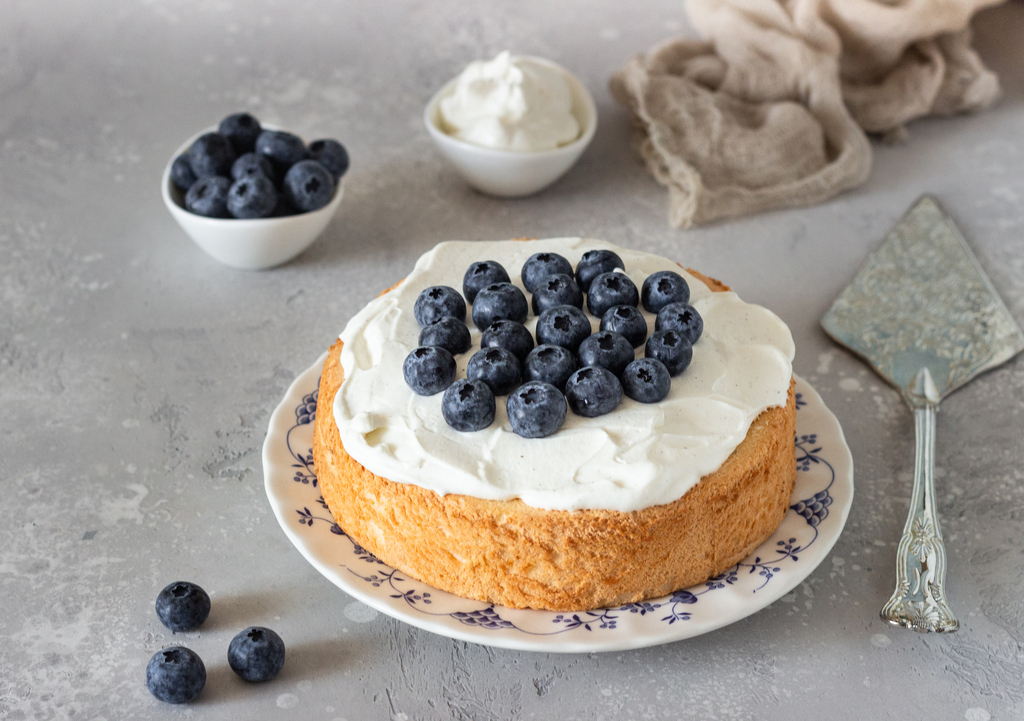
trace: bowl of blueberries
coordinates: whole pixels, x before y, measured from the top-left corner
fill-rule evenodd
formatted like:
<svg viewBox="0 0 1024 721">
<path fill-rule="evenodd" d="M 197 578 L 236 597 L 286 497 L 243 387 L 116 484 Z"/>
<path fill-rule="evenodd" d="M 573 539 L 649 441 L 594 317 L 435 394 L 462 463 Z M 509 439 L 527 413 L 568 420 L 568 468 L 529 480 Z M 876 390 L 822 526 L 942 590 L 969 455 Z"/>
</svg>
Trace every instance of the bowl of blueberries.
<svg viewBox="0 0 1024 721">
<path fill-rule="evenodd" d="M 250 113 L 236 113 L 225 118 L 218 127 L 204 130 L 188 140 L 175 153 L 165 169 L 162 180 L 162 198 L 172 216 L 199 247 L 222 264 L 243 269 L 266 269 L 285 263 L 309 247 L 328 225 L 342 199 L 342 179 L 349 167 L 349 157 L 343 145 L 334 139 L 320 139 L 307 144 L 297 135 L 262 124 Z"/>
</svg>

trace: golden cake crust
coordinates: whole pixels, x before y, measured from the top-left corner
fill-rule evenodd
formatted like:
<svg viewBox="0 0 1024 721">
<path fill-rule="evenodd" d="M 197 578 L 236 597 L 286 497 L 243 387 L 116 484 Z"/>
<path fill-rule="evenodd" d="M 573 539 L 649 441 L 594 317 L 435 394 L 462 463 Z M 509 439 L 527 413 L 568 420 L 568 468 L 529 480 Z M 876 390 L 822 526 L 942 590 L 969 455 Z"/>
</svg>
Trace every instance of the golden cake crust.
<svg viewBox="0 0 1024 721">
<path fill-rule="evenodd" d="M 457 595 L 511 607 L 571 611 L 617 605 L 663 595 L 699 583 L 733 566 L 773 533 L 787 512 L 795 480 L 795 384 L 791 382 L 786 406 L 767 409 L 754 420 L 745 438 L 718 471 L 707 476 L 675 502 L 630 512 L 607 510 L 548 510 L 531 507 L 519 500 L 495 501 L 454 494 L 444 495 L 412 485 L 395 482 L 371 473 L 346 453 L 334 420 L 333 401 L 343 377 L 340 340 L 331 346 L 320 381 L 313 447 L 315 469 L 323 496 L 339 526 L 354 540 L 384 562 L 425 583 Z M 729 290 L 723 284 L 689 270 L 716 291 Z"/>
</svg>

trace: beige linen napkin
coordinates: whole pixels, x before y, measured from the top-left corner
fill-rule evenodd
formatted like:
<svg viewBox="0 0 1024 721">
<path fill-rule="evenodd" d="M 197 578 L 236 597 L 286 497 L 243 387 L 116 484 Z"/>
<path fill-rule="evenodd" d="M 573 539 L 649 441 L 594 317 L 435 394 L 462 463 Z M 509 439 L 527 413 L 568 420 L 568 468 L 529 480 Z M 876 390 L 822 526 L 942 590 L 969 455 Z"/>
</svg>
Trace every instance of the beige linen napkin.
<svg viewBox="0 0 1024 721">
<path fill-rule="evenodd" d="M 632 111 L 642 134 L 639 149 L 650 170 L 670 191 L 670 222 L 678 228 L 778 208 L 804 206 L 820 202 L 865 181 L 871 167 L 871 148 L 865 131 L 900 137 L 905 123 L 918 117 L 973 111 L 990 105 L 999 95 L 998 81 L 970 47 L 969 19 L 976 10 L 1001 0 L 688 0 L 686 5 L 692 23 L 705 40 L 670 40 L 631 60 L 609 80 L 613 96 Z"/>
</svg>

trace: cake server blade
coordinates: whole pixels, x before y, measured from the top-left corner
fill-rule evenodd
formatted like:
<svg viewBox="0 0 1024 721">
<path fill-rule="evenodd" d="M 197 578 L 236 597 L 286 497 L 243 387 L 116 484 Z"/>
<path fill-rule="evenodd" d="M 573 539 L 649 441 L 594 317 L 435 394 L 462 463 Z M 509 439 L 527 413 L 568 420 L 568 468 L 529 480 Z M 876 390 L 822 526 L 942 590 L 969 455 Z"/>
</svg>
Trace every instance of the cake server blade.
<svg viewBox="0 0 1024 721">
<path fill-rule="evenodd" d="M 914 483 L 910 509 L 898 550 L 896 590 L 881 611 L 883 620 L 922 632 L 953 632 L 960 624 L 947 605 L 944 588 L 946 557 L 935 506 L 934 475 L 935 414 L 940 400 L 981 373 L 1002 364 L 1024 349 L 1024 335 L 1003 303 L 955 224 L 933 197 L 925 195 L 916 202 L 869 257 L 864 267 L 822 318 L 822 326 L 831 337 L 863 358 L 887 381 L 897 388 L 915 413 L 916 440 Z"/>
</svg>

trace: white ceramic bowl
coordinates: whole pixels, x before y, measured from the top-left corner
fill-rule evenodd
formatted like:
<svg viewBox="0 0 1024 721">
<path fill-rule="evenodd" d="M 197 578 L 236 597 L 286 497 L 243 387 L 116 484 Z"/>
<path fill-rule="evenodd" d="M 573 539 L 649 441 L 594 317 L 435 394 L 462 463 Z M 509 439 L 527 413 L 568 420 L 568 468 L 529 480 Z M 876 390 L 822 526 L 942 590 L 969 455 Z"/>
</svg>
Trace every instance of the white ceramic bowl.
<svg viewBox="0 0 1024 721">
<path fill-rule="evenodd" d="M 572 112 L 582 128 L 580 137 L 568 144 L 552 150 L 527 152 L 493 149 L 471 144 L 443 132 L 439 114 L 439 102 L 453 91 L 457 77 L 448 82 L 431 98 L 425 109 L 424 122 L 431 137 L 440 151 L 455 167 L 471 186 L 484 193 L 502 197 L 517 197 L 533 194 L 550 185 L 560 177 L 576 162 L 593 138 L 597 124 L 597 110 L 591 94 L 575 75 L 553 62 L 535 56 L 521 56 L 526 60 L 553 68 L 563 73 L 569 86 L 572 97 Z"/>
<path fill-rule="evenodd" d="M 293 259 L 312 244 L 328 225 L 339 205 L 343 194 L 343 180 L 338 182 L 333 196 L 328 205 L 318 210 L 286 217 L 253 219 L 234 219 L 210 218 L 191 213 L 184 208 L 184 193 L 170 181 L 171 165 L 176 157 L 185 152 L 198 137 L 207 132 L 214 132 L 217 128 L 209 128 L 198 133 L 177 149 L 165 168 L 162 179 L 162 196 L 167 209 L 182 228 L 201 249 L 218 261 L 231 267 L 254 270 L 274 267 Z"/>
</svg>

